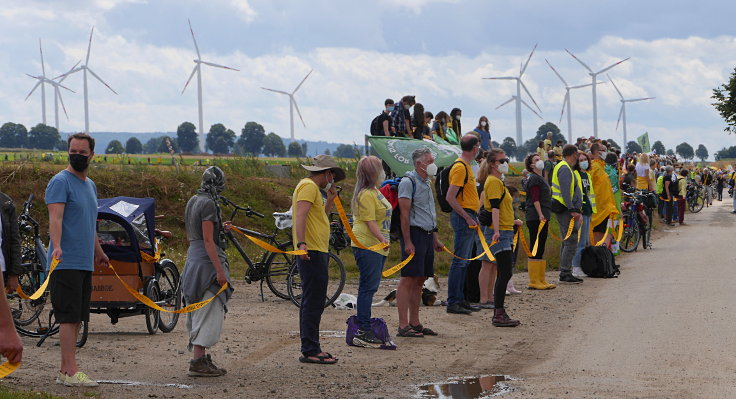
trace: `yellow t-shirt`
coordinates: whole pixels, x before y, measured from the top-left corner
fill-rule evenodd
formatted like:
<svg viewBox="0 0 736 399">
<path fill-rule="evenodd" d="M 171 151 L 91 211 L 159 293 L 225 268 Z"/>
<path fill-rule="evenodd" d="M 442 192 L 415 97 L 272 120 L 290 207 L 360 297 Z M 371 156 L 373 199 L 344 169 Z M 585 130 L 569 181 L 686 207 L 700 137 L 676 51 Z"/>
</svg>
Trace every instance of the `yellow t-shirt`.
<svg viewBox="0 0 736 399">
<path fill-rule="evenodd" d="M 562 147 L 560 146 L 556 146 L 554 147 L 554 151 L 556 158 L 557 162 L 558 161 L 562 160 Z"/>
<path fill-rule="evenodd" d="M 463 188 L 457 197 L 457 201 L 462 208 L 477 211 L 480 207 L 480 202 L 476 186 L 475 177 L 470 165 L 461 158 L 456 159 L 462 164 L 454 164 L 451 169 L 449 175 L 449 184 Z M 466 175 L 467 173 L 467 182 L 465 182 Z"/>
<path fill-rule="evenodd" d="M 358 204 L 358 209 L 353 209 L 354 220 L 353 231 L 356 237 L 360 243 L 367 247 L 372 246 L 380 242 L 371 232 L 366 222 L 371 221 L 376 222 L 383 236 L 386 240 L 390 240 L 391 215 L 392 211 L 391 205 L 381 192 L 376 189 L 365 189 L 359 195 Z M 381 250 L 373 251 L 382 255 L 388 255 L 388 251 Z M 355 241 L 351 246 L 356 247 Z"/>
<path fill-rule="evenodd" d="M 513 202 L 512 197 L 501 180 L 494 176 L 490 175 L 486 180 L 484 186 L 484 208 L 491 213 L 492 209 L 490 200 L 503 198 L 499 208 L 499 230 L 513 230 L 514 219 Z"/>
<path fill-rule="evenodd" d="M 536 149 L 536 153 L 543 161 L 548 160 L 547 152 L 542 148 L 538 147 Z"/>
<path fill-rule="evenodd" d="M 293 219 L 292 238 L 295 248 L 298 241 L 296 234 L 296 226 L 298 222 L 297 207 L 298 201 L 306 201 L 312 204 L 307 215 L 305 235 L 305 241 L 309 250 L 317 251 L 327 253 L 329 248 L 330 227 L 328 218 L 325 212 L 325 201 L 317 185 L 312 179 L 303 178 L 296 187 L 293 194 L 292 199 Z"/>
<path fill-rule="evenodd" d="M 546 151 L 548 151 L 552 149 L 552 141 L 549 139 L 545 139 L 543 142 L 545 152 Z"/>
</svg>

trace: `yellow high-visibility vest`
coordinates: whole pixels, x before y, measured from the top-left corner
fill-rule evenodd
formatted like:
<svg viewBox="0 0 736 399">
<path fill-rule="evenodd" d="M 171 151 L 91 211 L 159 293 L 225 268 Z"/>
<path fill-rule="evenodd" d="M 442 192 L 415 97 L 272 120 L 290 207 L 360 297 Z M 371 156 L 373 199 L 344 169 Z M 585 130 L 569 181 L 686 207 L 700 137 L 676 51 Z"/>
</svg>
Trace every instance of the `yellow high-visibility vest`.
<svg viewBox="0 0 736 399">
<path fill-rule="evenodd" d="M 566 167 L 569 169 L 572 176 L 572 179 L 575 180 L 575 175 L 572 169 L 567 162 L 564 160 L 558 163 L 553 170 L 551 190 L 552 192 L 552 198 L 556 200 L 560 203 L 566 208 L 570 208 L 566 203 L 565 205 L 564 199 L 561 194 L 560 186 L 559 184 L 558 173 L 561 167 Z M 570 186 L 570 198 L 573 198 L 574 193 L 575 181 Z M 578 179 L 578 185 L 579 183 L 579 177 Z"/>
<path fill-rule="evenodd" d="M 595 194 L 592 182 L 588 173 L 589 187 L 589 191 L 588 196 L 591 203 L 592 213 L 597 213 Z M 582 178 L 579 172 L 577 170 L 573 171 L 577 178 L 577 184 L 582 194 L 584 194 L 582 183 Z"/>
</svg>

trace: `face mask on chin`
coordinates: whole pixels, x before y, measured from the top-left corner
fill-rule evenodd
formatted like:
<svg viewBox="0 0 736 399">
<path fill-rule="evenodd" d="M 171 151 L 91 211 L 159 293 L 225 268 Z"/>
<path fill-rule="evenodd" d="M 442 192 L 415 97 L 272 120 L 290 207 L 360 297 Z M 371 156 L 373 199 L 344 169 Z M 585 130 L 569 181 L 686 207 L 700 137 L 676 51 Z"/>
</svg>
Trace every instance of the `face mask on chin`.
<svg viewBox="0 0 736 399">
<path fill-rule="evenodd" d="M 89 157 L 84 155 L 75 153 L 75 154 L 68 154 L 69 160 L 69 164 L 75 171 L 79 172 L 83 172 L 88 168 L 89 164 Z"/>
</svg>

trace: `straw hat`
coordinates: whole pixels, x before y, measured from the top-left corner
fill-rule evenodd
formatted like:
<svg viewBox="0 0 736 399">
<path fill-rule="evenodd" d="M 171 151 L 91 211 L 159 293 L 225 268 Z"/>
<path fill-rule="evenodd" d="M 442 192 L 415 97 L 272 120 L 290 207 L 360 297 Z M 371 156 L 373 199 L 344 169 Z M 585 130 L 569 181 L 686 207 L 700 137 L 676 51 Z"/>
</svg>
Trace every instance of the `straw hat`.
<svg viewBox="0 0 736 399">
<path fill-rule="evenodd" d="M 345 171 L 339 167 L 333 157 L 329 155 L 322 154 L 312 158 L 312 165 L 301 165 L 301 167 L 308 171 L 313 172 L 319 172 L 327 170 L 331 170 L 335 175 L 334 181 L 338 182 L 345 179 L 346 175 Z"/>
</svg>

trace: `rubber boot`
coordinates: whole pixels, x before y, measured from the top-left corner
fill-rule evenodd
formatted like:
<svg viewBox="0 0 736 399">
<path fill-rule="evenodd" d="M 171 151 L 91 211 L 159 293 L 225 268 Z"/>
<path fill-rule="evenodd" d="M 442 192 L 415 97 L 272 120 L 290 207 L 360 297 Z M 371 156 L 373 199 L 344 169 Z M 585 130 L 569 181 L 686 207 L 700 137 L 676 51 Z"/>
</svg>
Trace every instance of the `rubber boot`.
<svg viewBox="0 0 736 399">
<path fill-rule="evenodd" d="M 532 289 L 541 290 L 547 289 L 547 284 L 542 282 L 540 279 L 540 268 L 543 272 L 544 260 L 528 259 L 528 267 L 529 281 L 528 288 Z M 542 273 L 542 279 L 543 275 Z"/>
<path fill-rule="evenodd" d="M 507 284 L 507 286 L 506 290 L 509 295 L 520 294 L 523 292 L 515 288 L 514 284 L 512 279 L 511 278 Z"/>
<path fill-rule="evenodd" d="M 554 284 L 547 283 L 545 274 L 546 270 L 546 260 L 541 259 L 537 261 L 540 263 L 538 274 L 538 276 L 540 283 L 546 286 L 546 287 L 542 289 L 553 289 L 557 286 Z"/>
<path fill-rule="evenodd" d="M 495 308 L 494 311 L 494 315 L 492 319 L 492 325 L 499 327 L 515 327 L 519 325 L 521 321 L 511 319 L 506 313 L 504 308 Z"/>
</svg>

